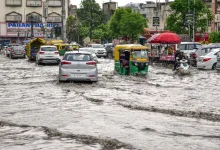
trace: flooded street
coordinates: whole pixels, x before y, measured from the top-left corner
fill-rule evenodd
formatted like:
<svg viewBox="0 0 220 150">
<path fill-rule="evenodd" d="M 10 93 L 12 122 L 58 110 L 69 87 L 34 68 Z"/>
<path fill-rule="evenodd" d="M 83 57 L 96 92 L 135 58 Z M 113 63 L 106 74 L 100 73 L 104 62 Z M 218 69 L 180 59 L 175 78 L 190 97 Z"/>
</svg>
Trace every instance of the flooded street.
<svg viewBox="0 0 220 150">
<path fill-rule="evenodd" d="M 98 65 L 99 71 L 99 82 L 95 83 L 58 83 L 58 66 L 39 66 L 24 59 L 15 59 L 11 60 L 0 54 L 0 150 L 13 150 L 17 149 L 28 150 L 36 150 L 41 149 L 52 150 L 56 149 L 61 150 L 111 150 L 115 149 L 126 150 L 130 149 L 151 150 L 160 150 L 164 149 L 173 150 L 187 149 L 194 150 L 220 150 L 220 74 L 215 71 L 205 71 L 192 68 L 192 74 L 189 76 L 179 76 L 173 75 L 172 69 L 153 65 L 149 69 L 149 74 L 146 78 L 140 77 L 114 75 L 114 65 L 112 60 L 105 59 L 101 59 Z"/>
</svg>

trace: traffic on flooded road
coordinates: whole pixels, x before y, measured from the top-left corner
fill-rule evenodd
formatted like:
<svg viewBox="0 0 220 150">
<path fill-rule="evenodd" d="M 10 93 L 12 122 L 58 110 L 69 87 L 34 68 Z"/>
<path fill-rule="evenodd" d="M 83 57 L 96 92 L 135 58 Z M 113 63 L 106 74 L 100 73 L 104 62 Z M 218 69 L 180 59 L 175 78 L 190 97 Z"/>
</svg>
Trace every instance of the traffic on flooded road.
<svg viewBox="0 0 220 150">
<path fill-rule="evenodd" d="M 117 74 L 114 70 L 114 60 L 99 58 L 97 65 L 99 82 L 68 82 L 60 83 L 58 78 L 59 74 L 59 65 L 38 65 L 25 59 L 10 59 L 0 54 L 0 100 L 0 149 L 8 150 L 15 149 L 55 149 L 59 146 L 59 150 L 66 149 L 88 149 L 92 150 L 123 149 L 185 149 L 218 150 L 220 147 L 220 108 L 219 98 L 220 85 L 220 74 L 214 70 L 208 71 L 199 70 L 191 68 L 191 74 L 187 76 L 180 76 L 173 74 L 172 69 L 163 67 L 155 64 L 149 65 L 149 71 L 147 77 L 139 76 L 125 76 Z"/>
</svg>

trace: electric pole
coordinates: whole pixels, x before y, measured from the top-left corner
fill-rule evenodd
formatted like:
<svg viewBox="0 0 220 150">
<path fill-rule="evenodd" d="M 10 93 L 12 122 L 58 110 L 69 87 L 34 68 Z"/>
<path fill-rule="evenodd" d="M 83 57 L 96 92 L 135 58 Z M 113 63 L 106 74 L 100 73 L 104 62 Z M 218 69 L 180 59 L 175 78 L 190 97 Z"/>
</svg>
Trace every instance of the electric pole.
<svg viewBox="0 0 220 150">
<path fill-rule="evenodd" d="M 191 38 L 190 27 L 190 21 L 188 25 L 189 33 L 189 39 L 191 42 Z M 188 0 L 188 12 L 190 15 L 190 0 Z"/>
<path fill-rule="evenodd" d="M 193 42 L 195 42 L 195 0 L 194 1 L 194 5 L 193 18 Z"/>
<path fill-rule="evenodd" d="M 92 40 L 92 36 L 93 24 L 93 10 L 92 1 L 90 0 L 91 7 L 90 8 L 90 42 Z"/>
<path fill-rule="evenodd" d="M 61 29 L 62 33 L 62 40 L 65 41 L 66 41 L 66 18 L 65 5 L 66 5 L 65 2 L 67 0 L 62 0 L 62 31 Z"/>
</svg>

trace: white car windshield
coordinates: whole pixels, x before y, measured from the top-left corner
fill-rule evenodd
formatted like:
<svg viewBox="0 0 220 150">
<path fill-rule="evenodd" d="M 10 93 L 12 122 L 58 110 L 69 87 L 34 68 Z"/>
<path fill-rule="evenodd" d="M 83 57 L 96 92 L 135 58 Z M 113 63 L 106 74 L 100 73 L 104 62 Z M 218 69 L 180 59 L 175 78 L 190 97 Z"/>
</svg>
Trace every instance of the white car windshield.
<svg viewBox="0 0 220 150">
<path fill-rule="evenodd" d="M 104 48 L 104 46 L 100 44 L 101 45 L 94 45 L 91 47 L 96 48 Z"/>
<path fill-rule="evenodd" d="M 78 53 L 74 54 L 69 54 L 65 56 L 64 60 L 71 61 L 91 61 L 92 59 L 91 55 L 89 54 L 83 54 Z"/>
<path fill-rule="evenodd" d="M 212 49 L 207 55 L 207 56 L 211 56 L 215 54 L 220 51 L 220 49 Z"/>
<path fill-rule="evenodd" d="M 54 47 L 43 47 L 42 46 L 41 51 L 56 51 L 58 50 Z"/>
<path fill-rule="evenodd" d="M 92 49 L 79 49 L 79 51 L 84 51 L 92 53 L 92 54 L 96 52 Z"/>
</svg>

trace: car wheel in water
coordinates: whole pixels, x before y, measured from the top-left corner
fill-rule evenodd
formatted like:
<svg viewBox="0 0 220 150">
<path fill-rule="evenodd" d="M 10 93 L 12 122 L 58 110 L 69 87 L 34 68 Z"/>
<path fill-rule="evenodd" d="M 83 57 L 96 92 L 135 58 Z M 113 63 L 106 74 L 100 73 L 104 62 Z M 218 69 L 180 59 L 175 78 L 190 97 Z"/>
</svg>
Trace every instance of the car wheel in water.
<svg viewBox="0 0 220 150">
<path fill-rule="evenodd" d="M 216 68 L 217 63 L 214 63 L 212 67 L 212 70 L 215 70 Z"/>
</svg>

